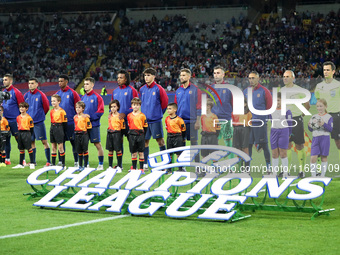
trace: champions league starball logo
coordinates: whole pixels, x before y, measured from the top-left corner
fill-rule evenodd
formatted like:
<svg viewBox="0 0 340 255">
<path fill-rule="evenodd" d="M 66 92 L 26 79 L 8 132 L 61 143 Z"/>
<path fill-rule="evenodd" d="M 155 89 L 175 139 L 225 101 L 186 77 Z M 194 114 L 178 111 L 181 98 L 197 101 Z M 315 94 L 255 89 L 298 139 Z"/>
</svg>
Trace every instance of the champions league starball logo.
<svg viewBox="0 0 340 255">
<path fill-rule="evenodd" d="M 166 169 L 174 168 L 179 167 L 195 167 L 196 172 L 215 173 L 224 173 L 233 171 L 234 173 L 236 168 L 234 167 L 241 159 L 248 163 L 251 159 L 250 156 L 242 151 L 235 148 L 223 146 L 215 145 L 196 145 L 194 146 L 189 146 L 179 147 L 172 149 L 151 154 L 148 160 L 149 165 L 152 169 L 152 171 L 162 171 Z M 194 160 L 197 154 L 199 154 L 202 150 L 211 151 L 208 156 L 204 157 L 200 162 L 195 162 Z M 171 154 L 175 154 L 180 153 L 175 163 L 171 163 Z M 225 159 L 231 153 L 237 156 L 230 159 Z M 162 160 L 158 162 L 156 158 L 160 156 Z M 214 162 L 209 165 L 208 162 Z"/>
<path fill-rule="evenodd" d="M 312 129 L 315 130 L 321 129 L 321 117 L 319 116 L 314 115 L 311 119 L 310 122 Z"/>
</svg>

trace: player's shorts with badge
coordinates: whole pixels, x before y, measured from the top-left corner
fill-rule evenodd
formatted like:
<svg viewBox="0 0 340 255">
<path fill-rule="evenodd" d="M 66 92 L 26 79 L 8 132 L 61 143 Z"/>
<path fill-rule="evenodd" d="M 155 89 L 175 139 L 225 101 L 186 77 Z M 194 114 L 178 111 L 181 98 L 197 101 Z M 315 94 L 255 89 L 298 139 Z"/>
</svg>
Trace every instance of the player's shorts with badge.
<svg viewBox="0 0 340 255">
<path fill-rule="evenodd" d="M 67 125 L 67 127 L 65 135 L 65 141 L 73 141 L 74 139 L 74 130 L 75 128 L 74 123 L 71 123 Z"/>
<path fill-rule="evenodd" d="M 145 136 L 145 140 L 150 140 L 152 135 L 153 139 L 163 138 L 163 126 L 161 120 L 160 122 L 150 123 L 148 123 L 148 127 Z"/>
<path fill-rule="evenodd" d="M 16 120 L 11 122 L 9 120 L 8 124 L 9 122 L 10 131 L 13 136 L 17 136 L 18 134 L 18 126 Z"/>
<path fill-rule="evenodd" d="M 88 133 L 91 143 L 96 143 L 101 142 L 100 135 L 100 126 L 96 127 L 92 127 L 92 129 L 90 129 L 89 128 Z"/>
<path fill-rule="evenodd" d="M 33 131 L 34 131 L 31 138 L 32 141 L 39 140 L 47 140 L 46 131 L 45 125 L 44 122 L 39 122 L 41 123 L 34 123 Z"/>
</svg>

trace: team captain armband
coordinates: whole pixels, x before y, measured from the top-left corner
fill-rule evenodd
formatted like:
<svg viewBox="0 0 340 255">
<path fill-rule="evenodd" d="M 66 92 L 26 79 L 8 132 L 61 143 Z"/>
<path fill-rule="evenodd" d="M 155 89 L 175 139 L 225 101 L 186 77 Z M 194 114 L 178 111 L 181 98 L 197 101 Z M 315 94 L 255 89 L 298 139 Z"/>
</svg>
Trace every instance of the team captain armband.
<svg viewBox="0 0 340 255">
<path fill-rule="evenodd" d="M 7 131 L 6 132 L 10 131 L 9 123 L 8 122 L 6 118 L 4 117 L 2 117 L 1 122 L 1 132 Z"/>
</svg>

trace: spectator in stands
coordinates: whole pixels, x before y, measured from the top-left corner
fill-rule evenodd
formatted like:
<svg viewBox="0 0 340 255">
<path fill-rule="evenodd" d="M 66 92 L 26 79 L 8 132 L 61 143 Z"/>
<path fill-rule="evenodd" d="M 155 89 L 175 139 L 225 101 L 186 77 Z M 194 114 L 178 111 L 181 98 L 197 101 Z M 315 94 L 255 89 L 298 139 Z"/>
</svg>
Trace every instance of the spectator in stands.
<svg viewBox="0 0 340 255">
<path fill-rule="evenodd" d="M 105 96 L 106 94 L 107 96 L 107 92 L 106 85 L 104 85 L 101 91 L 101 95 Z"/>
</svg>

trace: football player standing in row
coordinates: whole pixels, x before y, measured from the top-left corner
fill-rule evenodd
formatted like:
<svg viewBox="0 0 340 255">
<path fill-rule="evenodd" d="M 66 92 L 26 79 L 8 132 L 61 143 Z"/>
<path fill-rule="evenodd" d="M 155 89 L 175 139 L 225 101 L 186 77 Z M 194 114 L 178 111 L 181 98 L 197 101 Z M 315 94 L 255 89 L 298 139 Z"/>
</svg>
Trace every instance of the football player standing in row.
<svg viewBox="0 0 340 255">
<path fill-rule="evenodd" d="M 142 87 L 140 89 L 141 108 L 141 112 L 145 114 L 148 125 L 148 128 L 145 135 L 145 141 L 144 158 L 147 163 L 149 152 L 149 142 L 152 136 L 157 141 L 160 151 L 164 150 L 166 149 L 164 140 L 162 120 L 163 116 L 168 104 L 168 97 L 164 89 L 160 85 L 155 83 L 156 70 L 152 68 L 147 68 L 144 72 L 144 77 L 146 84 Z M 144 170 L 147 170 L 147 166 L 148 165 L 144 164 Z"/>
<path fill-rule="evenodd" d="M 290 165 L 292 161 L 292 143 L 294 142 L 296 146 L 299 165 L 299 177 L 301 178 L 305 177 L 305 173 L 304 173 L 306 153 L 305 152 L 304 145 L 305 141 L 304 136 L 305 130 L 304 132 L 303 114 L 299 108 L 294 104 L 288 104 L 287 107 L 291 112 L 293 117 L 297 124 L 293 126 L 289 141 L 289 146 L 287 151 L 288 161 Z M 295 76 L 294 72 L 290 70 L 286 70 L 283 76 L 283 83 L 285 84 L 284 88 L 302 89 L 298 85 L 294 84 L 295 80 Z M 291 92 L 286 94 L 286 99 L 298 99 L 303 98 L 306 96 L 302 93 Z M 303 105 L 308 111 L 310 108 L 310 104 L 308 102 Z"/>
<path fill-rule="evenodd" d="M 25 101 L 23 96 L 21 92 L 16 88 L 13 85 L 13 76 L 10 74 L 5 74 L 3 78 L 4 92 L 9 92 L 11 96 L 11 98 L 3 101 L 4 112 L 3 114 L 4 116 L 8 121 L 11 133 L 15 138 L 17 141 L 18 135 L 18 130 L 17 123 L 16 119 L 19 114 L 20 116 L 19 105 L 19 104 Z M 6 140 L 6 148 L 5 146 L 6 154 L 6 158 L 5 162 L 6 166 L 11 164 L 10 159 L 11 145 L 10 141 L 11 139 L 10 138 Z"/>
<path fill-rule="evenodd" d="M 334 79 L 335 70 L 335 66 L 333 62 L 328 61 L 323 63 L 324 82 L 317 84 L 315 91 L 315 95 L 317 99 L 324 98 L 328 104 L 327 111 L 333 118 L 333 129 L 331 133 L 331 138 L 334 139 L 336 145 L 338 149 L 339 157 L 340 159 L 340 103 L 339 105 L 340 97 L 340 82 Z"/>
</svg>

